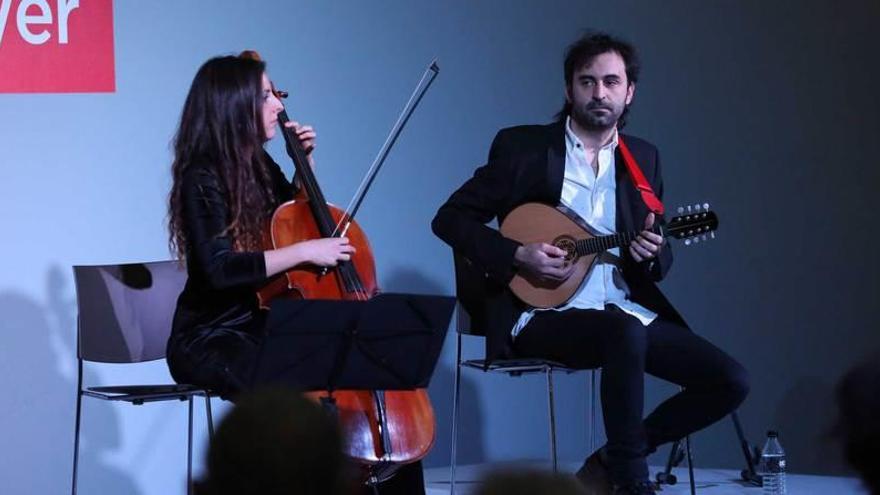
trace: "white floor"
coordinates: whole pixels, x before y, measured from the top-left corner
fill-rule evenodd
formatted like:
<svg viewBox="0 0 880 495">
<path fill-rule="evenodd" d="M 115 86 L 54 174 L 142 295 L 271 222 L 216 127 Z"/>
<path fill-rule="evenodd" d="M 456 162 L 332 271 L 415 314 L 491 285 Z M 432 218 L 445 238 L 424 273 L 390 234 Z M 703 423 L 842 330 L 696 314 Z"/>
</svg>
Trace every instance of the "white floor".
<svg viewBox="0 0 880 495">
<path fill-rule="evenodd" d="M 792 495 L 865 495 L 857 479 L 851 478 L 789 474 L 787 476 L 787 494 Z M 761 488 L 745 484 L 741 479 L 738 471 L 715 469 L 696 469 L 695 473 L 697 492 L 702 495 L 734 495 L 742 494 L 761 495 Z M 483 475 L 491 470 L 521 467 L 525 465 L 531 467 L 549 467 L 538 463 L 515 463 L 511 464 L 488 464 L 457 466 L 456 471 L 456 495 L 467 495 L 472 492 Z M 448 467 L 426 469 L 425 474 L 427 495 L 450 495 L 449 471 Z M 672 471 L 679 478 L 676 485 L 663 485 L 661 495 L 690 495 L 686 468 L 678 468 Z M 566 472 L 574 472 L 580 465 L 560 465 L 560 470 Z M 652 476 L 662 469 L 658 467 L 651 467 Z"/>
</svg>

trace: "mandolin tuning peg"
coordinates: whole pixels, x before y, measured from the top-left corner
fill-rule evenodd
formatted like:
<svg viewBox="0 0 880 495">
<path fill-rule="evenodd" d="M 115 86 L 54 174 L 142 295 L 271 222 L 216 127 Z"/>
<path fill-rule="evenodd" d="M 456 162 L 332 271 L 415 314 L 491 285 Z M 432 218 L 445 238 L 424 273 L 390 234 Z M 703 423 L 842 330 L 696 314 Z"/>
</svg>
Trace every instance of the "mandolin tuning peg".
<svg viewBox="0 0 880 495">
<path fill-rule="evenodd" d="M 684 240 L 685 247 L 686 246 L 690 246 L 692 242 L 690 238 L 688 238 Z"/>
<path fill-rule="evenodd" d="M 693 239 L 693 243 L 696 244 L 700 242 L 700 238 L 699 236 L 695 236 Z"/>
<path fill-rule="evenodd" d="M 706 202 L 702 204 L 704 210 L 707 211 L 710 209 L 710 206 L 708 202 Z"/>
<path fill-rule="evenodd" d="M 715 239 L 716 236 L 714 231 L 713 231 L 711 232 L 710 233 L 710 237 L 711 239 Z"/>
<path fill-rule="evenodd" d="M 680 215 L 684 213 L 684 208 L 682 206 L 678 206 L 680 207 L 677 207 L 677 213 Z"/>
<path fill-rule="evenodd" d="M 687 211 L 689 214 L 692 213 L 692 207 L 691 205 L 687 205 Z"/>
<path fill-rule="evenodd" d="M 705 235 L 704 233 L 701 237 L 704 242 L 708 240 L 706 233 Z"/>
<path fill-rule="evenodd" d="M 695 211 L 699 213 L 701 210 L 702 206 L 699 204 L 695 204 L 694 207 Z"/>
</svg>

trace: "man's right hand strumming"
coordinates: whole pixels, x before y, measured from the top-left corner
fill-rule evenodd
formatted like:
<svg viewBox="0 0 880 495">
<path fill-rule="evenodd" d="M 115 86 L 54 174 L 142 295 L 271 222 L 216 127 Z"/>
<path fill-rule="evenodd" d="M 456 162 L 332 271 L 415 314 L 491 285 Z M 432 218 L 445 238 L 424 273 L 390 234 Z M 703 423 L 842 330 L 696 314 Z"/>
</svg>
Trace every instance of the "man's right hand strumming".
<svg viewBox="0 0 880 495">
<path fill-rule="evenodd" d="M 565 262 L 566 251 L 555 246 L 545 243 L 531 243 L 519 246 L 515 253 L 515 263 L 519 270 L 524 271 L 538 279 L 550 282 L 563 282 L 573 273 L 575 264 Z"/>
</svg>

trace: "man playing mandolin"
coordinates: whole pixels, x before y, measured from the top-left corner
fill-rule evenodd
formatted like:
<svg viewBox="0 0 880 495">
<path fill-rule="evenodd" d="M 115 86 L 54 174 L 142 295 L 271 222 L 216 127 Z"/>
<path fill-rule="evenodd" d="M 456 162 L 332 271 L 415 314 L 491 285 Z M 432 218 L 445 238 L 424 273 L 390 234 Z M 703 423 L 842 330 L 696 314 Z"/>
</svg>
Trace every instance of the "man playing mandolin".
<svg viewBox="0 0 880 495">
<path fill-rule="evenodd" d="M 634 47 L 602 32 L 585 35 L 569 47 L 564 64 L 566 103 L 556 122 L 548 125 L 519 126 L 500 130 L 492 144 L 487 165 L 479 168 L 440 208 L 432 224 L 435 234 L 452 246 L 466 270 L 456 275 L 474 286 L 467 290 L 477 298 L 458 294 L 476 324 L 486 329 L 488 359 L 517 356 L 547 358 L 575 368 L 602 368 L 601 398 L 608 443 L 588 457 L 577 475 L 592 494 L 654 494 L 645 458 L 661 444 L 680 439 L 717 421 L 735 409 L 748 394 L 748 372 L 731 357 L 693 332 L 654 284 L 665 276 L 672 262 L 672 252 L 654 226 L 664 224 L 661 201 L 663 187 L 657 148 L 642 139 L 621 133 L 640 71 Z M 540 288 L 563 284 L 574 273 L 576 264 L 566 259 L 567 251 L 546 242 L 519 242 L 485 224 L 496 218 L 503 227 L 510 211 L 528 202 L 557 206 L 594 235 L 638 231 L 623 248 L 613 247 L 598 255 L 570 298 L 555 307 L 537 308 L 522 303 L 507 286 L 514 277 L 525 278 Z M 684 387 L 643 419 L 644 372 Z M 543 219 L 535 218 L 532 223 L 539 226 Z M 634 186 L 641 179 L 645 187 Z"/>
</svg>

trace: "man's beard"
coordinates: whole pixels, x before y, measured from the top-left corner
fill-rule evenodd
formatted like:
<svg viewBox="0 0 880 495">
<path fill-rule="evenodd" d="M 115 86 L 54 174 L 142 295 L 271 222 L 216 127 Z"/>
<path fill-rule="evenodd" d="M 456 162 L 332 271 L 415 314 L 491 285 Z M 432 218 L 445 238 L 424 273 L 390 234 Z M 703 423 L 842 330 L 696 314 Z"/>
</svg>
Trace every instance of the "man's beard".
<svg viewBox="0 0 880 495">
<path fill-rule="evenodd" d="M 607 130 L 616 126 L 620 117 L 625 109 L 625 106 L 617 109 L 612 105 L 592 101 L 586 104 L 578 106 L 572 106 L 571 116 L 580 127 L 589 131 L 602 131 Z M 598 111 L 604 109 L 608 111 Z"/>
</svg>

